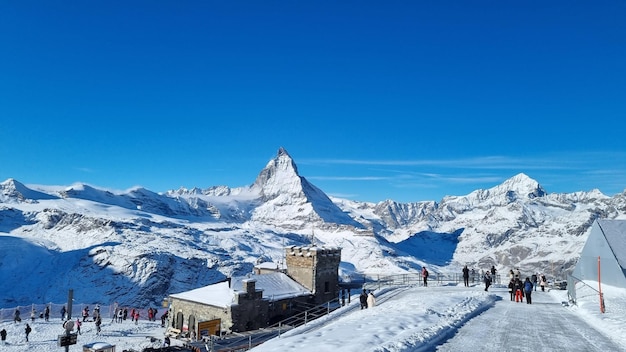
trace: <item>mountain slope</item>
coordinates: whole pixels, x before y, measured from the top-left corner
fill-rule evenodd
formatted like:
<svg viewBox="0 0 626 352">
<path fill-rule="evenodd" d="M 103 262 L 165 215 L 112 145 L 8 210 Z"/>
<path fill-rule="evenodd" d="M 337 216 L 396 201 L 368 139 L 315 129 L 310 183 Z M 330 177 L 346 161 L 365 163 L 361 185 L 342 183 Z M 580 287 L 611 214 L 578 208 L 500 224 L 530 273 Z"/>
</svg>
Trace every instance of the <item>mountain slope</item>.
<svg viewBox="0 0 626 352">
<path fill-rule="evenodd" d="M 263 261 L 282 261 L 284 245 L 326 245 L 342 247 L 341 274 L 364 273 L 374 275 L 416 271 L 427 265 L 432 274 L 458 273 L 465 264 L 480 270 L 494 265 L 501 273 L 518 266 L 523 272 L 543 272 L 561 278 L 574 266 L 594 219 L 623 217 L 626 213 L 626 194 L 608 197 L 597 191 L 550 195 L 534 180 L 524 174 L 516 175 L 499 185 L 462 196 L 447 196 L 440 202 L 398 203 L 390 200 L 376 204 L 331 198 L 299 174 L 295 163 L 285 149 L 281 148 L 250 186 L 238 188 L 219 186 L 203 189 L 179 189 L 159 194 L 140 188 L 117 193 L 81 184 L 64 187 L 39 186 L 31 188 L 11 179 L 0 184 L 0 281 L 14 283 L 0 298 L 0 308 L 46 301 L 63 302 L 68 288 L 74 288 L 78 298 L 86 302 L 122 302 L 139 305 L 158 304 L 164 296 L 222 280 L 228 276 L 249 274 L 254 264 Z M 47 287 L 32 289 L 34 281 L 50 283 Z"/>
</svg>

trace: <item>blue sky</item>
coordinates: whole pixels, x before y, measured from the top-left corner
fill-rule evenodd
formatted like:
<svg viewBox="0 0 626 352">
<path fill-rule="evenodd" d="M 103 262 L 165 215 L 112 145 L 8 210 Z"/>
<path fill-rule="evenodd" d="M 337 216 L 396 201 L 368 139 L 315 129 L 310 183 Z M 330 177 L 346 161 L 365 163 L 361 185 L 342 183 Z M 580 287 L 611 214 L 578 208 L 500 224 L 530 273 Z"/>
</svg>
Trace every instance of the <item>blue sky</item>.
<svg viewBox="0 0 626 352">
<path fill-rule="evenodd" d="M 181 187 L 248 186 L 283 146 L 296 161 L 300 173 L 328 194 L 360 201 L 394 200 L 403 202 L 441 199 L 444 195 L 463 195 L 477 189 L 490 188 L 523 171 L 551 192 L 587 191 L 596 188 L 611 196 L 626 189 L 626 2 L 616 1 L 535 1 L 513 2 L 491 1 L 113 1 L 1 1 L 0 10 L 0 181 L 11 177 L 27 184 L 69 185 L 77 181 L 120 191 L 137 185 L 158 192 Z"/>
</svg>

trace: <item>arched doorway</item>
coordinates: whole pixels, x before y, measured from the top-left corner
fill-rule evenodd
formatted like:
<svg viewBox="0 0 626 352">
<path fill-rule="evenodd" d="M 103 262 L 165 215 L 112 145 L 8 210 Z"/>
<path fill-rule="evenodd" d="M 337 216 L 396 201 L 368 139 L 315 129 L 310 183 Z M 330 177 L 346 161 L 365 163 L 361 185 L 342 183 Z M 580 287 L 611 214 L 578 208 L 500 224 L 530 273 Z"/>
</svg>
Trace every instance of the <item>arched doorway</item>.
<svg viewBox="0 0 626 352">
<path fill-rule="evenodd" d="M 184 319 L 184 316 L 182 312 L 178 312 L 176 315 L 175 325 L 174 327 L 182 331 Z"/>
<path fill-rule="evenodd" d="M 189 318 L 188 326 L 189 330 L 189 337 L 190 337 L 195 340 L 196 338 L 197 340 L 196 329 L 196 319 L 194 315 L 190 315 Z"/>
</svg>

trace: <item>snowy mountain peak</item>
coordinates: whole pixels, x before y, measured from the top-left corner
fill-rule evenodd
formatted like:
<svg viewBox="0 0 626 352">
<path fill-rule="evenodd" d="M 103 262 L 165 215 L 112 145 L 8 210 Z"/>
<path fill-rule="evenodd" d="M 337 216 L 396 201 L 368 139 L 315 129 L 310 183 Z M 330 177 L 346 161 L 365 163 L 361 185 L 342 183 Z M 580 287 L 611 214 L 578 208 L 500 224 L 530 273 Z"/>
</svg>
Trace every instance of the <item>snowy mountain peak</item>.
<svg viewBox="0 0 626 352">
<path fill-rule="evenodd" d="M 529 177 L 525 173 L 520 173 L 512 177 L 507 180 L 500 185 L 492 188 L 494 194 L 498 194 L 514 192 L 519 196 L 527 198 L 543 197 L 547 194 L 545 190 L 541 187 L 537 181 Z"/>
<path fill-rule="evenodd" d="M 56 198 L 48 194 L 33 190 L 29 188 L 23 184 L 12 178 L 10 178 L 0 184 L 0 201 L 8 203 L 19 203 L 23 202 L 30 203 L 35 203 L 39 200 L 44 199 L 51 199 Z"/>
<path fill-rule="evenodd" d="M 278 221 L 284 224 L 288 221 L 298 228 L 303 226 L 303 218 L 307 221 L 320 220 L 331 223 L 349 225 L 355 227 L 362 227 L 359 223 L 353 220 L 338 207 L 325 193 L 298 174 L 297 166 L 285 149 L 281 147 L 274 159 L 270 160 L 266 166 L 260 173 L 252 186 L 253 189 L 259 192 L 263 203 L 254 210 L 253 219 L 261 221 Z"/>
<path fill-rule="evenodd" d="M 261 195 L 266 199 L 272 199 L 282 194 L 299 195 L 303 195 L 302 179 L 293 160 L 284 148 L 280 147 L 278 151 L 277 155 L 274 159 L 270 160 L 264 169 L 259 174 L 254 183 L 253 187 L 259 189 Z"/>
<path fill-rule="evenodd" d="M 543 197 L 547 195 L 546 191 L 540 186 L 538 182 L 523 173 L 520 173 L 506 180 L 501 184 L 491 188 L 476 190 L 465 196 L 448 196 L 443 198 L 442 203 L 452 206 L 458 210 L 466 211 L 475 206 L 488 206 L 505 205 L 513 202 L 530 200 L 539 197 Z"/>
</svg>

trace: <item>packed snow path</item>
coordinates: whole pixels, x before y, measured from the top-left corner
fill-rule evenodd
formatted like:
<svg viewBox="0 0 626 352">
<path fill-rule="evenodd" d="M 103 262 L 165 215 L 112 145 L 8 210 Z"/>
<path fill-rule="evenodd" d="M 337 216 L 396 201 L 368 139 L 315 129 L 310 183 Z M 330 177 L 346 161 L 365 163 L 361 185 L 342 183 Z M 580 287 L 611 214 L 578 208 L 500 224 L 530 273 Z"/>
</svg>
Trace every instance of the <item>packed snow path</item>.
<svg viewBox="0 0 626 352">
<path fill-rule="evenodd" d="M 484 352 L 495 351 L 626 351 L 626 348 L 600 333 L 580 316 L 563 306 L 560 299 L 564 292 L 533 292 L 533 304 L 511 302 L 506 287 L 493 287 L 486 293 L 481 286 L 468 287 L 456 286 L 433 286 L 431 287 L 387 288 L 376 291 L 377 298 L 376 307 L 360 310 L 357 296 L 353 296 L 351 304 L 315 321 L 287 332 L 254 348 L 253 351 L 316 352 L 320 350 L 336 350 L 344 352 L 385 352 L 478 351 Z"/>
<path fill-rule="evenodd" d="M 611 351 L 624 351 L 623 347 L 615 344 L 607 337 L 595 329 L 570 310 L 564 308 L 561 302 L 556 301 L 554 296 L 541 291 L 533 292 L 531 299 L 532 304 L 511 302 L 507 289 L 499 288 L 489 290 L 500 295 L 503 299 L 495 303 L 494 307 L 471 319 L 459 329 L 453 337 L 444 344 L 435 349 L 439 352 L 449 352 L 467 351 L 480 348 L 481 352 L 522 351 L 566 351 L 570 352 Z"/>
</svg>

